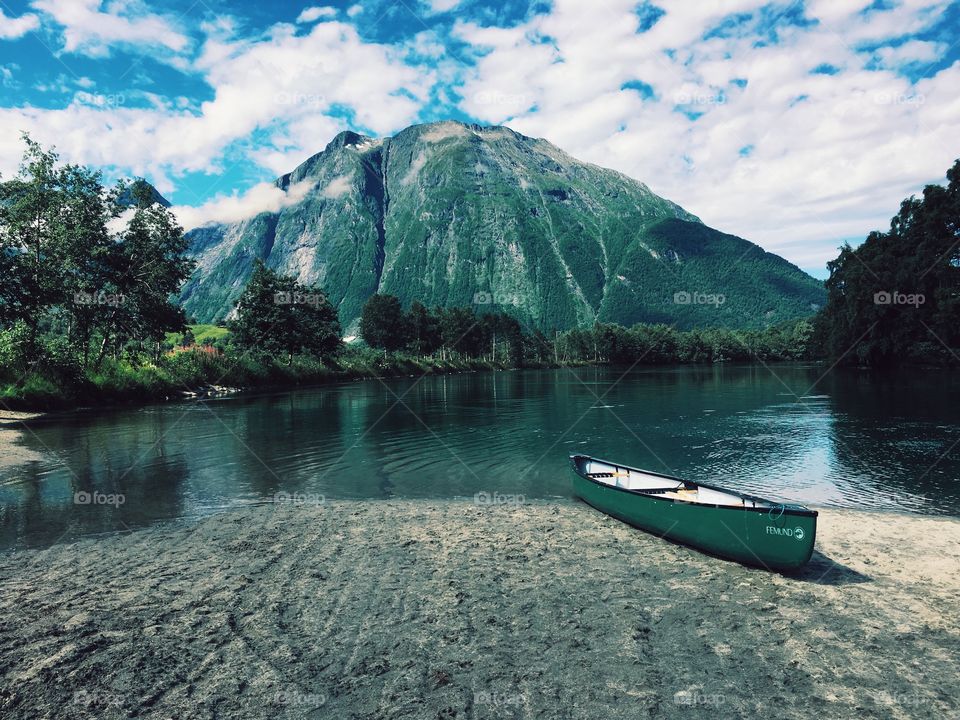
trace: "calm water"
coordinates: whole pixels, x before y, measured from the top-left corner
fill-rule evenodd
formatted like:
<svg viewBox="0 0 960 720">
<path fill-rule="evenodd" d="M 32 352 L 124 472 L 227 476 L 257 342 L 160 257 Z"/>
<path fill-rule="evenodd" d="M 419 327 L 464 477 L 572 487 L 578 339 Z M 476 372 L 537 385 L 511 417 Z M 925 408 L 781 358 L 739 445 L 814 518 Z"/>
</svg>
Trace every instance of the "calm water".
<svg viewBox="0 0 960 720">
<path fill-rule="evenodd" d="M 472 497 L 477 492 L 519 494 L 528 499 L 570 497 L 566 455 L 578 451 L 773 497 L 818 505 L 960 515 L 960 387 L 960 378 L 938 373 L 879 378 L 862 372 L 830 372 L 818 367 L 778 366 L 632 370 L 592 369 L 510 372 L 365 382 L 263 396 L 92 413 L 33 425 L 30 432 L 3 431 L 37 459 L 0 468 L 0 548 L 41 546 L 86 535 L 135 528 L 170 519 L 200 516 L 236 505 L 271 500 L 279 493 L 302 493 L 305 499 Z M 76 504 L 75 498 L 94 497 L 92 504 Z"/>
</svg>

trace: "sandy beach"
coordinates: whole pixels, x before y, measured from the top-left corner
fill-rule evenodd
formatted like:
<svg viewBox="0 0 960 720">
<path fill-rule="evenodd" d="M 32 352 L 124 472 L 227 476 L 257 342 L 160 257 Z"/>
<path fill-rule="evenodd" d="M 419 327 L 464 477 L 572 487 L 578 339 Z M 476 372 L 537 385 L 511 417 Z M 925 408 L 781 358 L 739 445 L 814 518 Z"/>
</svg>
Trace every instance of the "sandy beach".
<svg viewBox="0 0 960 720">
<path fill-rule="evenodd" d="M 360 502 L 252 507 L 207 519 L 0 556 L 0 713 L 6 718 L 631 718 L 716 717 L 947 718 L 960 716 L 960 520 L 827 510 L 821 513 L 817 550 L 810 565 L 792 577 L 749 568 L 654 538 L 574 502 L 477 506 L 470 502 Z"/>
<path fill-rule="evenodd" d="M 22 443 L 24 432 L 24 422 L 41 417 L 42 413 L 28 413 L 11 411 L 4 409 L 0 409 L 0 469 L 24 464 L 24 463 L 42 460 L 42 455 L 26 447 Z"/>
</svg>

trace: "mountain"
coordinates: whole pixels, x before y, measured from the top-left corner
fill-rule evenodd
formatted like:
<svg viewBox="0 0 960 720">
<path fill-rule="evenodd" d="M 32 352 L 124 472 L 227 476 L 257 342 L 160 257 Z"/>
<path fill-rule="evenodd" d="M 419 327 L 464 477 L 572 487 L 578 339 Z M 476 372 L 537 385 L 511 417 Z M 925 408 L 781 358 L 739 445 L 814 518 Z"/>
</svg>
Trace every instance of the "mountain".
<svg viewBox="0 0 960 720">
<path fill-rule="evenodd" d="M 117 202 L 121 207 L 128 208 L 132 208 L 136 206 L 135 192 L 141 190 L 145 191 L 150 203 L 156 203 L 166 208 L 170 208 L 171 204 L 154 186 L 142 178 L 138 178 L 125 188 L 123 192 L 117 197 Z"/>
<path fill-rule="evenodd" d="M 545 140 L 526 137 L 504 127 L 481 127 L 451 121 L 412 126 L 382 141 L 343 131 L 323 150 L 275 182 L 287 194 L 283 208 L 236 223 L 209 225 L 189 232 L 190 252 L 199 265 L 181 293 L 187 313 L 203 323 L 228 317 L 257 259 L 308 284 L 321 284 L 337 308 L 344 328 L 354 327 L 367 297 L 377 292 L 397 295 L 405 305 L 416 299 L 427 305 L 498 305 L 531 326 L 547 330 L 602 320 L 622 323 L 667 322 L 684 329 L 696 326 L 756 327 L 808 315 L 825 299 L 822 285 L 793 265 L 747 241 L 706 227 L 698 218 L 621 173 L 576 160 Z"/>
</svg>

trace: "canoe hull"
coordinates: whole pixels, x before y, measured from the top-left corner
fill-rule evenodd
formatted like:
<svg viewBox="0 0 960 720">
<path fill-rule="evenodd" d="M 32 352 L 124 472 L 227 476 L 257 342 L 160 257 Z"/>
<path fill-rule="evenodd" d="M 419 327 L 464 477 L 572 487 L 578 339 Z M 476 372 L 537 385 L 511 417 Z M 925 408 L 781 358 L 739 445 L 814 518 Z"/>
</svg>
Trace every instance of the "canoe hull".
<svg viewBox="0 0 960 720">
<path fill-rule="evenodd" d="M 793 570 L 809 562 L 814 547 L 816 528 L 816 513 L 775 512 L 728 506 L 703 505 L 655 497 L 605 485 L 585 478 L 573 470 L 573 485 L 575 495 L 597 509 L 638 528 L 679 543 L 746 564 L 773 570 Z"/>
</svg>

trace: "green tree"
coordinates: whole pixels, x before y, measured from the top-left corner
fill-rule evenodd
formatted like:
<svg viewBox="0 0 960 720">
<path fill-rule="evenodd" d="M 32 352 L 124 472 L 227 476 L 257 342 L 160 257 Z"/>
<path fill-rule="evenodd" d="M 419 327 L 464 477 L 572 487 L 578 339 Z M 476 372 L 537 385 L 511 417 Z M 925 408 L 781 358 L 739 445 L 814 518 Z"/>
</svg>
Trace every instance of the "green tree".
<svg viewBox="0 0 960 720">
<path fill-rule="evenodd" d="M 132 216 L 114 244 L 109 263 L 112 270 L 108 284 L 113 293 L 108 293 L 107 312 L 102 329 L 104 338 L 102 351 L 112 342 L 117 349 L 130 339 L 151 342 L 155 354 L 159 354 L 160 345 L 167 331 L 183 329 L 186 323 L 185 312 L 170 299 L 192 272 L 194 264 L 186 255 L 188 245 L 182 229 L 171 212 L 157 201 L 150 187 L 144 182 L 135 182 L 131 189 L 134 205 Z M 126 188 L 122 182 L 114 192 L 123 198 Z"/>
<path fill-rule="evenodd" d="M 89 276 L 96 274 L 95 267 L 109 247 L 106 225 L 108 214 L 99 174 L 75 165 L 58 166 L 58 154 L 51 150 L 46 150 L 24 134 L 25 152 L 17 177 L 0 185 L 0 248 L 6 288 L 2 294 L 0 314 L 6 322 L 23 321 L 29 329 L 31 342 L 35 339 L 44 318 L 54 307 L 71 308 L 70 297 Z"/>
<path fill-rule="evenodd" d="M 360 334 L 370 347 L 381 349 L 385 351 L 396 351 L 401 349 L 407 344 L 409 336 L 407 322 L 399 300 L 396 296 L 384 294 L 374 294 L 366 302 L 363 309 L 360 322 Z"/>
<path fill-rule="evenodd" d="M 516 319 L 504 313 L 492 313 L 482 315 L 480 319 L 480 328 L 490 354 L 490 360 L 494 362 L 503 362 L 515 367 L 522 366 L 524 358 L 524 348 L 522 327 Z"/>
<path fill-rule="evenodd" d="M 440 325 L 438 316 L 418 301 L 413 301 L 406 316 L 406 325 L 408 332 L 408 347 L 411 351 L 420 356 L 431 355 L 441 346 Z"/>
<path fill-rule="evenodd" d="M 960 160 L 947 173 L 948 186 L 931 185 L 924 188 L 922 199 L 912 198 L 903 201 L 887 232 L 872 232 L 858 249 L 844 246 L 836 259 L 828 264 L 827 303 L 816 319 L 816 340 L 825 353 L 835 360 L 885 366 L 909 362 L 953 362 L 953 349 L 960 345 Z"/>
<path fill-rule="evenodd" d="M 230 325 L 235 345 L 241 350 L 266 355 L 285 355 L 289 364 L 295 354 L 306 353 L 327 358 L 341 347 L 340 327 L 336 311 L 320 288 L 298 284 L 292 277 L 278 274 L 258 260 L 248 283 L 237 305 L 237 317 Z"/>
<path fill-rule="evenodd" d="M 445 351 L 456 353 L 462 356 L 476 358 L 481 356 L 486 348 L 486 333 L 474 310 L 469 307 L 456 307 L 444 309 L 439 312 L 442 343 Z"/>
<path fill-rule="evenodd" d="M 46 150 L 25 135 L 25 152 L 17 178 L 0 184 L 0 268 L 4 280 L 0 295 L 0 324 L 22 323 L 28 330 L 26 345 L 41 356 L 38 335 L 41 331 L 58 336 L 58 347 L 65 346 L 62 336 L 68 338 L 75 353 L 79 348 L 85 365 L 95 336 L 100 338 L 100 359 L 111 346 L 118 353 L 125 343 L 153 342 L 157 353 L 165 332 L 183 327 L 183 313 L 170 300 L 190 271 L 183 231 L 169 212 L 155 202 L 157 194 L 142 180 L 131 194 L 121 182 L 110 194 L 104 190 L 100 174 L 78 165 L 61 165 L 54 150 Z M 130 205 L 116 202 L 124 192 L 137 200 L 131 219 L 124 215 Z M 118 220 L 123 227 L 117 234 L 109 230 L 110 220 Z"/>
</svg>

